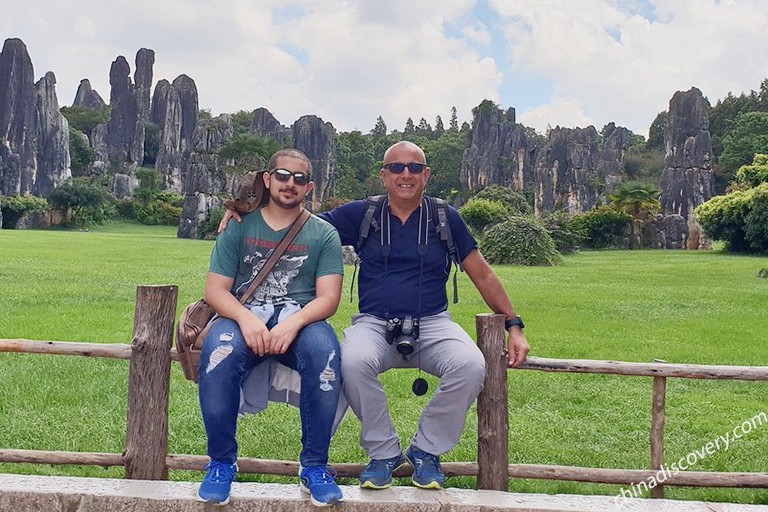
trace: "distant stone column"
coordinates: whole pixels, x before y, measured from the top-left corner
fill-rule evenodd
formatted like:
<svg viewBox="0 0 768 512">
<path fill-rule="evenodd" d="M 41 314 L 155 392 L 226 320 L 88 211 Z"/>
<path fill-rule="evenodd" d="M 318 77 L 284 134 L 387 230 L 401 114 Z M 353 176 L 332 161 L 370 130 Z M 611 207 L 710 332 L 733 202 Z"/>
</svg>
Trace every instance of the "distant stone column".
<svg viewBox="0 0 768 512">
<path fill-rule="evenodd" d="M 689 249 L 697 249 L 709 247 L 709 243 L 705 238 L 702 230 L 693 213 L 694 208 L 714 196 L 714 180 L 712 172 L 712 148 L 710 136 L 708 114 L 709 104 L 699 89 L 695 87 L 685 92 L 677 91 L 670 101 L 667 121 L 664 130 L 665 152 L 665 168 L 661 182 L 661 196 L 662 214 L 667 215 L 679 215 L 687 221 L 688 226 L 685 247 Z"/>
<path fill-rule="evenodd" d="M 335 184 L 336 174 L 336 155 L 334 139 L 335 130 L 331 122 L 325 122 L 319 117 L 312 115 L 300 117 L 293 125 L 293 147 L 302 151 L 307 155 L 312 163 L 312 178 L 315 184 L 315 188 L 310 195 L 311 208 L 316 211 L 325 199 L 329 196 Z"/>
</svg>

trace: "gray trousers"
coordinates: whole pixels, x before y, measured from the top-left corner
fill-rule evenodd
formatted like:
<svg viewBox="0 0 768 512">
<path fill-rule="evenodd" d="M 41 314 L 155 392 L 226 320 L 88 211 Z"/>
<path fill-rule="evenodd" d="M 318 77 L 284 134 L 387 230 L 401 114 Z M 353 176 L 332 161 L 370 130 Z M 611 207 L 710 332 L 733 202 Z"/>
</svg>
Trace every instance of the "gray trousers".
<svg viewBox="0 0 768 512">
<path fill-rule="evenodd" d="M 414 352 L 406 360 L 385 339 L 385 321 L 366 314 L 353 315 L 351 326 L 344 330 L 341 359 L 344 391 L 351 407 L 362 424 L 360 443 L 371 459 L 381 459 L 395 457 L 401 453 L 400 443 L 389 413 L 386 396 L 378 375 L 392 368 L 414 368 L 420 365 L 422 370 L 439 378 L 441 383 L 422 413 L 412 443 L 421 450 L 436 455 L 444 454 L 458 443 L 465 424 L 466 414 L 483 387 L 485 368 L 484 357 L 475 343 L 447 312 L 420 319 L 420 335 Z"/>
</svg>

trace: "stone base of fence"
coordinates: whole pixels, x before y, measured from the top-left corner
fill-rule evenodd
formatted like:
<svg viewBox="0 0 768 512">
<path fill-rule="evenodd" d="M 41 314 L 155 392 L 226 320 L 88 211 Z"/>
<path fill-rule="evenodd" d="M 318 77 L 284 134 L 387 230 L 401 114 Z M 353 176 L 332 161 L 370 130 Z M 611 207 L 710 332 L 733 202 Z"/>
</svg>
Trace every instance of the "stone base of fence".
<svg viewBox="0 0 768 512">
<path fill-rule="evenodd" d="M 482 510 L 530 512 L 644 512 L 653 511 L 676 512 L 768 512 L 768 506 L 639 499 L 616 502 L 612 496 L 594 496 L 519 494 L 496 491 L 482 491 L 462 489 L 447 489 L 443 491 L 425 491 L 412 487 L 395 487 L 382 491 L 363 490 L 354 486 L 342 486 L 346 501 L 340 510 L 350 511 L 381 512 L 415 511 L 424 512 L 475 512 Z M 187 512 L 219 509 L 195 501 L 198 482 L 181 482 L 16 475 L 4 475 L 0 476 L 0 510 L 20 512 L 66 512 L 70 511 L 87 512 L 129 510 L 133 512 Z M 303 511 L 312 509 L 307 496 L 301 493 L 297 485 L 285 484 L 237 483 L 233 485 L 231 502 L 225 509 L 232 512 Z"/>
</svg>

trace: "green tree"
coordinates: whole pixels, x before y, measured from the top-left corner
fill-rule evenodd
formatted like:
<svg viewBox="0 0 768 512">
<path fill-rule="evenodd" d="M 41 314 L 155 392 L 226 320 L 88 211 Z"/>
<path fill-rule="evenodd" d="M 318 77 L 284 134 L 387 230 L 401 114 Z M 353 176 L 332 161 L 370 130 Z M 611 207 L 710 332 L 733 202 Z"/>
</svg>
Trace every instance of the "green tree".
<svg viewBox="0 0 768 512">
<path fill-rule="evenodd" d="M 768 154 L 756 153 L 754 156 L 752 164 L 741 166 L 735 174 L 735 181 L 748 187 L 755 187 L 763 183 L 768 182 Z"/>
<path fill-rule="evenodd" d="M 532 213 L 531 208 L 524 196 L 508 187 L 504 187 L 497 185 L 491 185 L 483 189 L 474 196 L 474 199 L 485 199 L 493 201 L 497 201 L 504 205 L 508 212 L 514 215 L 527 215 Z"/>
<path fill-rule="evenodd" d="M 667 111 L 662 111 L 656 116 L 649 129 L 649 136 L 645 147 L 650 150 L 656 150 L 665 151 L 664 138 L 664 128 L 667 121 L 668 115 Z"/>
<path fill-rule="evenodd" d="M 70 165 L 73 176 L 80 176 L 87 175 L 93 162 L 93 151 L 90 146 L 86 134 L 70 126 L 69 129 L 69 146 L 71 162 Z"/>
<path fill-rule="evenodd" d="M 362 198 L 370 194 L 368 187 L 371 178 L 378 174 L 374 157 L 372 140 L 358 131 L 338 133 L 335 138 L 337 161 L 337 177 L 333 195 L 345 198 Z"/>
<path fill-rule="evenodd" d="M 20 219 L 30 213 L 39 213 L 44 212 L 47 208 L 47 202 L 45 198 L 34 196 L 0 196 L 0 210 L 2 213 L 2 228 L 7 229 L 15 229 Z"/>
<path fill-rule="evenodd" d="M 410 135 L 414 133 L 415 133 L 415 127 L 413 121 L 411 117 L 408 117 L 403 133 L 406 135 Z"/>
<path fill-rule="evenodd" d="M 445 131 L 443 136 L 433 141 L 429 141 L 423 146 L 427 162 L 431 169 L 431 174 L 426 189 L 427 194 L 445 199 L 449 201 L 453 200 L 461 187 L 460 178 L 463 154 L 468 145 L 468 139 L 463 135 L 457 132 Z"/>
<path fill-rule="evenodd" d="M 452 106 L 451 111 L 451 115 L 449 123 L 449 130 L 453 132 L 458 132 L 459 130 L 458 120 L 457 115 L 457 111 L 455 106 Z"/>
<path fill-rule="evenodd" d="M 87 218 L 98 212 L 107 200 L 107 196 L 103 188 L 86 177 L 74 177 L 61 184 L 50 193 L 48 197 L 49 204 L 63 213 L 74 225 L 79 226 L 87 224 Z"/>
<path fill-rule="evenodd" d="M 219 151 L 220 156 L 230 159 L 235 161 L 234 165 L 226 169 L 233 172 L 246 172 L 255 168 L 261 169 L 265 164 L 273 153 L 280 149 L 280 145 L 272 139 L 259 137 L 249 134 L 239 134 L 233 136 Z"/>
<path fill-rule="evenodd" d="M 440 115 L 437 115 L 435 120 L 434 137 L 436 138 L 440 138 L 443 134 L 445 131 L 444 125 Z"/>
<path fill-rule="evenodd" d="M 654 215 L 660 210 L 661 206 L 659 199 L 661 191 L 655 185 L 636 181 L 629 181 L 620 185 L 610 197 L 612 208 L 630 215 L 634 220 L 643 220 L 647 219 L 649 215 Z"/>
<path fill-rule="evenodd" d="M 732 177 L 738 168 L 751 163 L 756 153 L 768 153 L 768 112 L 747 112 L 736 117 L 727 133 L 723 138 L 723 151 L 718 161 L 724 168 L 728 177 Z"/>
<path fill-rule="evenodd" d="M 84 133 L 90 137 L 93 129 L 97 124 L 108 123 L 111 111 L 109 106 L 106 106 L 101 109 L 88 108 L 84 107 L 65 107 L 60 108 L 61 114 L 67 119 L 69 126 Z"/>
<path fill-rule="evenodd" d="M 463 219 L 472 232 L 477 235 L 490 226 L 506 219 L 510 213 L 503 203 L 496 201 L 480 198 L 472 198 L 460 210 L 460 214 Z"/>
<path fill-rule="evenodd" d="M 243 135 L 250 134 L 251 126 L 253 119 L 253 113 L 245 110 L 239 110 L 239 111 L 231 115 L 233 130 L 233 135 Z"/>
<path fill-rule="evenodd" d="M 139 182 L 138 186 L 134 188 L 133 194 L 135 199 L 139 201 L 145 208 L 150 200 L 160 192 L 159 185 L 160 181 L 158 172 L 155 169 L 139 167 L 134 173 Z"/>
<path fill-rule="evenodd" d="M 387 128 L 386 124 L 381 116 L 378 116 L 374 127 L 370 133 L 374 140 L 377 140 L 387 135 Z"/>
</svg>

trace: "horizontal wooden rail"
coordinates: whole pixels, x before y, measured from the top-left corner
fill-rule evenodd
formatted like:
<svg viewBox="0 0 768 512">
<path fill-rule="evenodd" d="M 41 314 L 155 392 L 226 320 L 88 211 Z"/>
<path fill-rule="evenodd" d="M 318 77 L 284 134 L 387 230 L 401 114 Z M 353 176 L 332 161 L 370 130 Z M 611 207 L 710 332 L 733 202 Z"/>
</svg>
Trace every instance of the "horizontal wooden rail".
<svg viewBox="0 0 768 512">
<path fill-rule="evenodd" d="M 631 485 L 657 476 L 657 470 L 643 470 L 592 468 L 531 464 L 512 464 L 508 466 L 509 478 L 560 480 L 623 485 Z M 64 464 L 108 466 L 124 466 L 122 454 L 0 449 L 0 462 L 51 464 Z M 683 471 L 676 474 L 667 474 L 664 485 L 701 487 L 768 488 L 768 473 L 718 472 Z M 297 476 L 299 462 L 246 458 L 238 458 L 239 473 L 248 474 L 265 474 L 283 476 Z M 200 471 L 209 460 L 207 456 L 170 454 L 166 458 L 167 469 Z M 473 462 L 443 462 L 442 467 L 447 476 L 478 476 L 478 464 Z M 364 467 L 363 464 L 350 463 L 330 464 L 340 477 L 357 478 Z M 393 473 L 397 478 L 411 475 L 411 467 L 407 465 Z"/>
<path fill-rule="evenodd" d="M 54 341 L 42 341 L 22 339 L 0 339 L 0 352 L 33 353 L 40 354 L 63 355 L 108 358 L 129 360 L 132 353 L 131 345 L 127 344 Z M 175 349 L 171 349 L 171 359 L 177 361 L 178 357 Z"/>
<path fill-rule="evenodd" d="M 660 363 L 646 363 L 576 359 L 558 359 L 529 356 L 526 361 L 519 369 L 553 372 L 587 373 L 635 376 L 688 378 L 697 379 L 714 379 L 760 381 L 768 381 L 768 366 L 739 366 Z M 0 352 L 32 353 L 125 359 L 130 359 L 132 346 L 125 344 L 72 342 L 60 341 L 43 341 L 20 339 L 0 339 Z M 171 360 L 178 360 L 175 349 L 171 349 Z"/>
<path fill-rule="evenodd" d="M 608 374 L 632 376 L 667 377 L 702 379 L 717 379 L 759 381 L 768 380 L 768 366 L 736 366 L 659 363 L 644 363 L 592 360 L 539 358 L 531 356 L 527 358 L 525 362 L 519 369 L 559 372 Z"/>
</svg>

